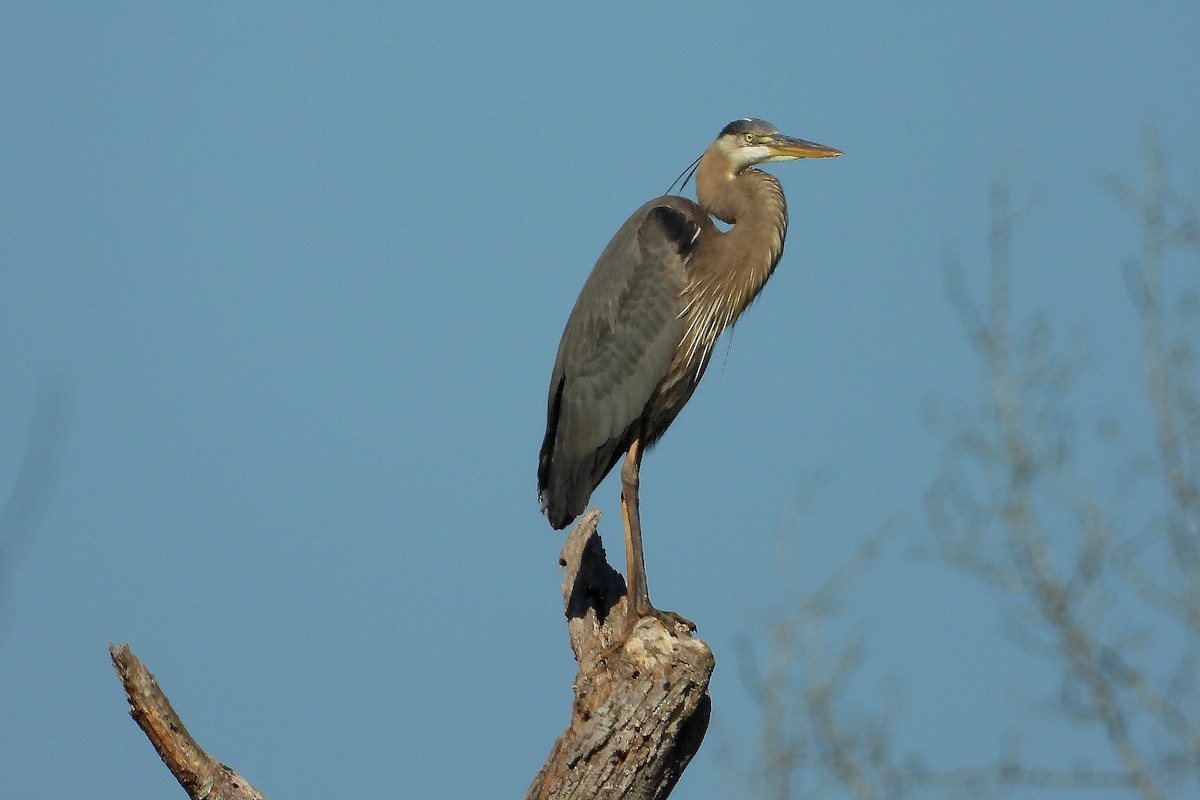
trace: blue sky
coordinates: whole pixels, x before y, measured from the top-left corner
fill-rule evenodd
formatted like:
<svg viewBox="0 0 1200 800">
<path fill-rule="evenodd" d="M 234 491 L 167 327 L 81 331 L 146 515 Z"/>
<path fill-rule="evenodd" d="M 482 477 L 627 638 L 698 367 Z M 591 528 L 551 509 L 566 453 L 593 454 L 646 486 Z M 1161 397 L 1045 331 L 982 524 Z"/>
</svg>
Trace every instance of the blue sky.
<svg viewBox="0 0 1200 800">
<path fill-rule="evenodd" d="M 368 4 L 4 4 L 0 44 L 0 492 L 14 485 L 41 386 L 62 398 L 56 477 L 30 531 L 12 547 L 0 592 L 0 770 L 13 797 L 94 794 L 97 778 L 123 796 L 172 796 L 174 783 L 130 720 L 107 658 L 107 643 L 127 640 L 155 673 L 200 743 L 273 796 L 511 796 L 524 791 L 567 719 L 573 666 L 560 613 L 557 534 L 538 513 L 534 474 L 554 347 L 578 289 L 604 243 L 631 211 L 664 189 L 730 119 L 751 115 L 846 152 L 839 160 L 776 165 L 793 219 L 783 263 L 668 436 L 644 462 L 642 505 L 651 588 L 657 603 L 694 619 L 718 658 L 711 737 L 677 791 L 681 797 L 727 797 L 728 767 L 717 744 L 752 736 L 755 714 L 736 672 L 734 650 L 780 598 L 775 532 L 813 474 L 825 477 L 806 510 L 798 579 L 811 581 L 891 520 L 897 536 L 857 599 L 873 649 L 862 701 L 869 707 L 889 676 L 903 686 L 902 747 L 975 763 L 993 755 L 1012 689 L 1055 685 L 1028 660 L 1004 661 L 999 613 L 959 577 L 912 555 L 923 535 L 921 501 L 938 468 L 941 444 L 922 412 L 929 402 L 968 403 L 978 374 L 944 290 L 944 253 L 957 252 L 979 288 L 986 251 L 988 182 L 1011 165 L 1016 202 L 1030 205 L 1014 245 L 1020 313 L 1041 309 L 1087 335 L 1094 409 L 1137 417 L 1132 312 L 1119 267 L 1137 249 L 1136 229 L 1100 176 L 1138 178 L 1144 126 L 1154 123 L 1173 164 L 1195 168 L 1200 131 L 1196 3 L 916 4 Z M 597 490 L 610 550 L 620 552 L 616 485 Z"/>
</svg>

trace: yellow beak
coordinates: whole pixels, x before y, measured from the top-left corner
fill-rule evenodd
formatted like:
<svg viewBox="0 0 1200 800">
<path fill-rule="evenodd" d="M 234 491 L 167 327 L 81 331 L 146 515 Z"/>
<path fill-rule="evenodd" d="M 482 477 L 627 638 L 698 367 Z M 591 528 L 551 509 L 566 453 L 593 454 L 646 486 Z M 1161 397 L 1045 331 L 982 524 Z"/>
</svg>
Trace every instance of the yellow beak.
<svg viewBox="0 0 1200 800">
<path fill-rule="evenodd" d="M 774 159 L 821 158 L 837 157 L 843 154 L 841 150 L 812 142 L 779 134 L 775 134 L 770 141 L 766 144 Z"/>
</svg>

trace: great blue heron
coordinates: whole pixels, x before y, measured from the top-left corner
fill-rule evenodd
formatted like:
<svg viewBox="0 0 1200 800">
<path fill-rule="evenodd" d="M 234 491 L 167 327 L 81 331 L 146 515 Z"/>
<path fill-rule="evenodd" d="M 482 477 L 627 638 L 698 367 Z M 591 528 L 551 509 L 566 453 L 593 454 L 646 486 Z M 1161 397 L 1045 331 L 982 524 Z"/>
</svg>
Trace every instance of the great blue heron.
<svg viewBox="0 0 1200 800">
<path fill-rule="evenodd" d="M 562 529 L 583 511 L 594 490 L 622 456 L 622 510 L 625 529 L 628 611 L 633 619 L 654 615 L 668 622 L 687 620 L 655 609 L 648 598 L 637 496 L 641 454 L 661 437 L 689 399 L 705 371 L 715 342 L 759 293 L 781 258 L 788 221 L 785 199 L 777 179 L 752 167 L 760 163 L 840 156 L 840 150 L 780 134 L 773 125 L 758 119 L 739 119 L 727 125 L 700 158 L 694 174 L 698 202 L 668 194 L 647 202 L 624 223 L 603 251 L 581 291 L 563 331 L 550 381 L 546 430 L 538 465 L 539 498 L 553 528 Z M 709 214 L 733 227 L 722 232 Z"/>
</svg>

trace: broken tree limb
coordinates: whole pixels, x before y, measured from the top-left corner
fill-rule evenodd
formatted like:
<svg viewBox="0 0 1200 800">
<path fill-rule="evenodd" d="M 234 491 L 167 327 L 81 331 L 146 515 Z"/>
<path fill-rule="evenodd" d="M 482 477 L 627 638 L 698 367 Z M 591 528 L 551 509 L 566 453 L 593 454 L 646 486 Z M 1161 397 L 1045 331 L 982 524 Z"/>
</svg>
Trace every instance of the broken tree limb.
<svg viewBox="0 0 1200 800">
<path fill-rule="evenodd" d="M 669 632 L 656 618 L 645 618 L 628 630 L 624 578 L 608 564 L 596 526 L 601 514 L 594 509 L 587 512 L 570 532 L 559 560 L 565 571 L 563 593 L 570 643 L 579 664 L 570 724 L 554 745 L 547 760 L 528 791 L 525 800 L 546 800 L 564 798 L 615 798 L 657 800 L 667 797 L 701 744 L 708 725 L 711 703 L 707 690 L 714 663 L 710 648 L 681 625 Z"/>
<path fill-rule="evenodd" d="M 131 715 L 146 735 L 165 764 L 193 800 L 220 798 L 224 800 L 266 800 L 263 796 L 234 770 L 209 756 L 190 735 L 153 676 L 132 652 L 127 643 L 110 647 L 112 662 L 125 688 Z"/>
</svg>

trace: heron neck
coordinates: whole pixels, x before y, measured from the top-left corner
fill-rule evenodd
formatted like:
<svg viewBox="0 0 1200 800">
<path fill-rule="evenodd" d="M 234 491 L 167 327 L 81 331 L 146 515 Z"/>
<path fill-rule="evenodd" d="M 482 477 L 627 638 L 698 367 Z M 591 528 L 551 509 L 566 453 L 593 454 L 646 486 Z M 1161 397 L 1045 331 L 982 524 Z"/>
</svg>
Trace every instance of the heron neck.
<svg viewBox="0 0 1200 800">
<path fill-rule="evenodd" d="M 697 194 L 700 205 L 709 213 L 734 226 L 726 232 L 715 231 L 702 239 L 688 263 L 688 284 L 685 289 L 687 322 L 680 358 L 697 381 L 702 374 L 714 344 L 724 329 L 735 321 L 763 287 L 781 257 L 787 225 L 786 203 L 778 182 L 768 174 L 750 168 L 737 175 L 716 168 L 702 161 L 697 173 Z"/>
<path fill-rule="evenodd" d="M 715 160 L 702 162 L 697 172 L 696 184 L 699 203 L 715 217 L 734 226 L 712 243 L 723 251 L 719 262 L 739 271 L 757 273 L 752 277 L 744 276 L 757 283 L 755 292 L 768 277 L 782 254 L 788 219 L 785 199 L 778 181 L 772 176 L 756 169 L 747 169 L 736 175 L 725 169 Z"/>
<path fill-rule="evenodd" d="M 782 193 L 774 176 L 749 167 L 737 173 L 731 171 L 729 159 L 715 149 L 715 143 L 699 162 L 696 174 L 697 197 L 700 204 L 719 220 L 730 224 L 741 222 L 747 217 L 768 209 L 773 204 L 763 197 L 764 191 L 771 195 L 769 199 L 782 201 Z"/>
</svg>

